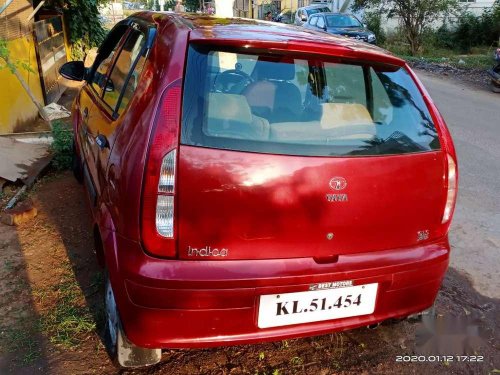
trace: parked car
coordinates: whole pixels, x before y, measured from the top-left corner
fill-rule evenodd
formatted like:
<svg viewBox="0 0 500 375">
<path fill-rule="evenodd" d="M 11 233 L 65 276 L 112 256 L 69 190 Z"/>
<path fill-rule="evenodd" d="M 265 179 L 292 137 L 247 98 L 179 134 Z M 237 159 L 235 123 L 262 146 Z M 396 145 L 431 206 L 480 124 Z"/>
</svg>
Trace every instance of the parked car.
<svg viewBox="0 0 500 375">
<path fill-rule="evenodd" d="M 341 35 L 356 39 L 373 44 L 376 44 L 376 37 L 374 33 L 366 28 L 355 16 L 349 14 L 335 13 L 319 13 L 311 16 L 303 26 L 310 29 L 315 29 L 327 32 L 328 33 L 336 35 Z"/>
<path fill-rule="evenodd" d="M 73 105 L 74 174 L 84 184 L 92 214 L 97 256 L 105 271 L 106 348 L 121 367 L 142 366 L 159 362 L 162 348 L 192 348 L 253 343 L 329 333 L 408 316 L 432 306 L 449 262 L 448 232 L 457 194 L 457 160 L 450 133 L 432 100 L 406 62 L 371 45 L 313 31 L 252 20 L 236 20 L 170 13 L 142 12 L 116 24 L 100 47 L 93 67 L 86 69 L 82 62 L 68 62 L 59 70 L 64 77 L 85 82 Z"/>
<path fill-rule="evenodd" d="M 493 92 L 498 93 L 500 93 L 500 48 L 497 48 L 494 52 L 493 56 L 495 61 L 495 65 L 490 69 L 487 72 L 488 74 L 491 78 L 490 86 Z"/>
<path fill-rule="evenodd" d="M 306 22 L 307 22 L 309 16 L 313 14 L 324 12 L 331 12 L 330 8 L 322 4 L 315 4 L 317 5 L 312 5 L 304 7 L 301 7 L 297 9 L 295 14 L 294 21 L 295 25 L 300 26 L 301 26 Z"/>
</svg>

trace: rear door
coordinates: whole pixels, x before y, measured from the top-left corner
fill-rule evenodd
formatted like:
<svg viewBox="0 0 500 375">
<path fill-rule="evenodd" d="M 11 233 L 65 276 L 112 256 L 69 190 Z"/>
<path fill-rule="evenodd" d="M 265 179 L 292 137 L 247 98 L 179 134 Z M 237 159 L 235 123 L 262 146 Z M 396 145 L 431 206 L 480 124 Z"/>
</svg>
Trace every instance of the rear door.
<svg viewBox="0 0 500 375">
<path fill-rule="evenodd" d="M 179 254 L 182 258 L 191 259 L 225 249 L 226 259 L 251 259 L 313 257 L 320 261 L 330 261 L 343 254 L 360 253 L 412 246 L 437 237 L 440 228 L 446 197 L 444 183 L 445 161 L 436 129 L 420 93 L 408 73 L 400 67 L 319 59 L 315 57 L 263 56 L 258 54 L 218 52 L 206 47 L 191 46 L 184 89 L 181 145 L 179 154 L 178 185 Z M 220 83 L 231 69 L 242 69 L 254 82 L 229 85 Z"/>
<path fill-rule="evenodd" d="M 95 152 L 97 160 L 97 177 L 100 187 L 99 194 L 103 194 L 104 190 L 114 186 L 109 184 L 108 165 L 109 156 L 113 148 L 118 130 L 123 120 L 133 96 L 139 84 L 141 74 L 146 60 L 148 28 L 142 28 L 136 23 L 131 23 L 126 38 L 123 43 L 116 58 L 112 68 L 107 76 L 106 89 L 96 103 L 96 114 L 94 119 L 93 134 L 95 138 Z"/>
<path fill-rule="evenodd" d="M 80 108 L 82 112 L 82 124 L 79 128 L 79 135 L 84 152 L 86 162 L 85 171 L 85 178 L 88 190 L 91 196 L 91 199 L 95 205 L 101 185 L 99 181 L 98 174 L 99 153 L 96 142 L 96 138 L 102 117 L 101 109 L 95 105 L 100 99 L 106 90 L 107 77 L 113 65 L 119 50 L 126 39 L 128 31 L 128 26 L 124 24 L 118 24 L 108 35 L 106 39 L 100 47 L 94 63 L 90 72 L 87 83 L 82 91 Z"/>
<path fill-rule="evenodd" d="M 113 53 L 112 61 L 103 78 L 102 89 L 99 94 L 94 96 L 94 108 L 88 128 L 88 137 L 92 142 L 90 147 L 94 156 L 95 166 L 92 177 L 95 184 L 98 196 L 102 195 L 105 189 L 110 188 L 108 170 L 108 160 L 116 138 L 117 131 L 123 120 L 133 96 L 139 84 L 141 75 L 146 59 L 147 52 L 152 42 L 148 37 L 154 36 L 154 29 L 150 30 L 148 26 L 131 21 L 127 21 L 125 28 L 120 28 L 121 36 L 120 41 Z"/>
</svg>

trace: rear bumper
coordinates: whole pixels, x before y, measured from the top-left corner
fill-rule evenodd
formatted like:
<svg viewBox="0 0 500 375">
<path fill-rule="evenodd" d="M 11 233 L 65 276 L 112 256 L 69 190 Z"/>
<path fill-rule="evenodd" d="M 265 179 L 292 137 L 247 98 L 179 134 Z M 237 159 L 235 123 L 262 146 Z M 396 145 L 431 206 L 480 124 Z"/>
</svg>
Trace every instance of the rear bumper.
<svg viewBox="0 0 500 375">
<path fill-rule="evenodd" d="M 113 287 L 118 295 L 118 306 L 127 337 L 136 345 L 153 348 L 188 348 L 243 344 L 323 334 L 372 324 L 391 318 L 403 317 L 428 308 L 435 299 L 448 265 L 449 247 L 447 240 L 419 247 L 341 256 L 335 264 L 318 264 L 308 258 L 280 260 L 236 261 L 173 261 L 151 258 L 144 253 L 138 244 L 117 236 L 116 241 L 118 253 L 125 255 L 119 257 L 118 267 L 119 271 Z M 378 282 L 379 286 L 374 313 L 369 315 L 282 327 L 259 329 L 257 323 L 259 295 L 305 291 L 313 283 L 352 280 L 357 285 Z"/>
</svg>

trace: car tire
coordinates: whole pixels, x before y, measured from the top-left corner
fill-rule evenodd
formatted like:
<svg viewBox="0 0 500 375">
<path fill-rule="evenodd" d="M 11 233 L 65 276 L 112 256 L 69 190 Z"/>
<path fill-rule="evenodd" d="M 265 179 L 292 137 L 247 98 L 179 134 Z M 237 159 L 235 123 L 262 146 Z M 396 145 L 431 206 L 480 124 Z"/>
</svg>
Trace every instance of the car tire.
<svg viewBox="0 0 500 375">
<path fill-rule="evenodd" d="M 490 83 L 490 87 L 492 91 L 496 93 L 500 93 L 500 85 L 498 85 L 492 81 Z"/>
<path fill-rule="evenodd" d="M 82 163 L 80 158 L 76 151 L 76 147 L 74 143 L 73 141 L 73 143 L 72 150 L 73 148 L 72 157 L 72 170 L 75 178 L 81 185 L 83 182 L 83 172 Z"/>
<path fill-rule="evenodd" d="M 161 349 L 150 349 L 137 346 L 130 341 L 125 334 L 118 311 L 108 272 L 105 272 L 105 292 L 104 299 L 106 324 L 105 322 L 104 343 L 107 351 L 114 365 L 119 368 L 133 368 L 149 366 L 159 363 L 161 359 Z"/>
<path fill-rule="evenodd" d="M 436 315 L 436 307 L 435 301 L 432 306 L 431 306 L 427 309 L 415 314 L 413 314 L 407 317 L 407 319 L 411 322 L 420 322 L 427 319 L 434 319 Z"/>
</svg>

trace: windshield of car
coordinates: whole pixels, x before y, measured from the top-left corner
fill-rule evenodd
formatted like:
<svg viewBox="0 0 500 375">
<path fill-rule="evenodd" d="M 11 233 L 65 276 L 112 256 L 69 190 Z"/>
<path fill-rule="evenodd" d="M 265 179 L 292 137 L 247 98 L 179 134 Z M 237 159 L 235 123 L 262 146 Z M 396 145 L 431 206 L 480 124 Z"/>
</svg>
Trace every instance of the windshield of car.
<svg viewBox="0 0 500 375">
<path fill-rule="evenodd" d="M 327 25 L 330 27 L 362 27 L 362 25 L 355 17 L 347 15 L 330 15 L 326 16 Z"/>
<path fill-rule="evenodd" d="M 308 15 L 309 16 L 313 14 L 324 12 L 330 12 L 330 9 L 326 7 L 321 8 L 317 7 L 319 8 L 312 8 L 306 9 L 306 11 Z"/>
<path fill-rule="evenodd" d="M 290 56 L 261 51 L 257 53 L 226 51 L 199 45 L 190 45 L 183 94 L 183 108 L 181 140 L 182 144 L 213 148 L 265 153 L 292 155 L 367 155 L 398 154 L 429 151 L 440 148 L 437 132 L 422 96 L 408 72 L 402 67 L 362 62 L 341 62 L 321 56 L 311 55 Z"/>
</svg>

